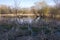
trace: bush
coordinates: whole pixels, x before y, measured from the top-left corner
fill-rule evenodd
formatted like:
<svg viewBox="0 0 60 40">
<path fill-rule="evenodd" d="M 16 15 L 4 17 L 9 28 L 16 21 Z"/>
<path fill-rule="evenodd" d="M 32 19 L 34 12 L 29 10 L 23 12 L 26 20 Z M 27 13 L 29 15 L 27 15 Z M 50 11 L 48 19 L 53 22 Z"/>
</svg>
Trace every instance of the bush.
<svg viewBox="0 0 60 40">
<path fill-rule="evenodd" d="M 28 30 L 28 27 L 20 27 L 20 29 L 24 30 Z"/>
<path fill-rule="evenodd" d="M 3 29 L 10 30 L 11 29 L 13 25 L 11 24 L 2 24 L 0 25 Z"/>
</svg>

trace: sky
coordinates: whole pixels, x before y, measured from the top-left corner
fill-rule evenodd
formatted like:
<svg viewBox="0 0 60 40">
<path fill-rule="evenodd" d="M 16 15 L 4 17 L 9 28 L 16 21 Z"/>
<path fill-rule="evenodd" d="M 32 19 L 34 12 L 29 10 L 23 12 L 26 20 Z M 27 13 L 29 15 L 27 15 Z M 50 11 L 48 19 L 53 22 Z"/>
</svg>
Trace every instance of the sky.
<svg viewBox="0 0 60 40">
<path fill-rule="evenodd" d="M 30 7 L 34 5 L 34 3 L 42 1 L 43 0 L 18 0 L 16 1 L 19 7 L 25 8 Z M 6 5 L 14 7 L 14 0 L 0 0 L 0 5 Z M 45 2 L 49 5 L 54 5 L 54 2 L 51 0 L 46 0 Z"/>
</svg>

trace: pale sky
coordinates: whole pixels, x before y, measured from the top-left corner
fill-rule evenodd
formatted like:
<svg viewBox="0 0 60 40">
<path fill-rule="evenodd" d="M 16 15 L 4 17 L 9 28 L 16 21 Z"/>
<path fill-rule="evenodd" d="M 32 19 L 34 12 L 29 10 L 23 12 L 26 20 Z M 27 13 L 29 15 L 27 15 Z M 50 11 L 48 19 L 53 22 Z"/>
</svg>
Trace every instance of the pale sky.
<svg viewBox="0 0 60 40">
<path fill-rule="evenodd" d="M 20 5 L 17 5 L 24 8 L 26 7 L 30 7 L 34 5 L 34 3 L 41 1 L 42 0 L 17 0 L 18 3 L 16 3 Z M 3 5 L 14 6 L 14 0 L 0 0 L 0 5 Z M 54 5 L 54 2 L 51 0 L 46 0 L 47 4 L 52 5 Z M 20 3 L 21 4 L 19 4 L 19 3 Z"/>
</svg>

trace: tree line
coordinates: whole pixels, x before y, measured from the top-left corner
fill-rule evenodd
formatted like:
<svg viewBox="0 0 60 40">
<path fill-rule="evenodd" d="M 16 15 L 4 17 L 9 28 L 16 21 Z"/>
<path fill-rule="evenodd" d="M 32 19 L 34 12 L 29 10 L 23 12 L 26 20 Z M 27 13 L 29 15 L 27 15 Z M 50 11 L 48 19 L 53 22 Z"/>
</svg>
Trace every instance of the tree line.
<svg viewBox="0 0 60 40">
<path fill-rule="evenodd" d="M 20 13 L 24 14 L 28 13 L 28 14 L 32 13 L 36 15 L 36 17 L 38 13 L 40 16 L 41 17 L 49 17 L 54 18 L 58 17 L 56 18 L 60 17 L 60 3 L 59 2 L 60 0 L 53 0 L 55 4 L 54 6 L 50 6 L 44 1 L 35 3 L 35 5 L 29 8 L 19 8 L 15 9 L 17 8 L 12 8 L 8 6 L 4 5 L 1 5 L 0 8 L 0 14 L 15 14 L 16 12 L 19 13 L 20 15 Z M 16 11 L 16 10 L 17 10 L 18 11 Z"/>
</svg>

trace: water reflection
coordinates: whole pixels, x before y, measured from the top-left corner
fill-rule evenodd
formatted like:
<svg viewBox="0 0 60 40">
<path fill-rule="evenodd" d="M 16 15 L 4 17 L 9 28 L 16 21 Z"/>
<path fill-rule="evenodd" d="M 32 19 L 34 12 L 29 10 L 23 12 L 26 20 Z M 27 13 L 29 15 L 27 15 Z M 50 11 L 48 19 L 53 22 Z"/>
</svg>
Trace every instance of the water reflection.
<svg viewBox="0 0 60 40">
<path fill-rule="evenodd" d="M 20 23 L 32 23 L 33 19 L 31 18 L 19 18 L 21 19 L 17 18 L 17 22 Z"/>
</svg>

